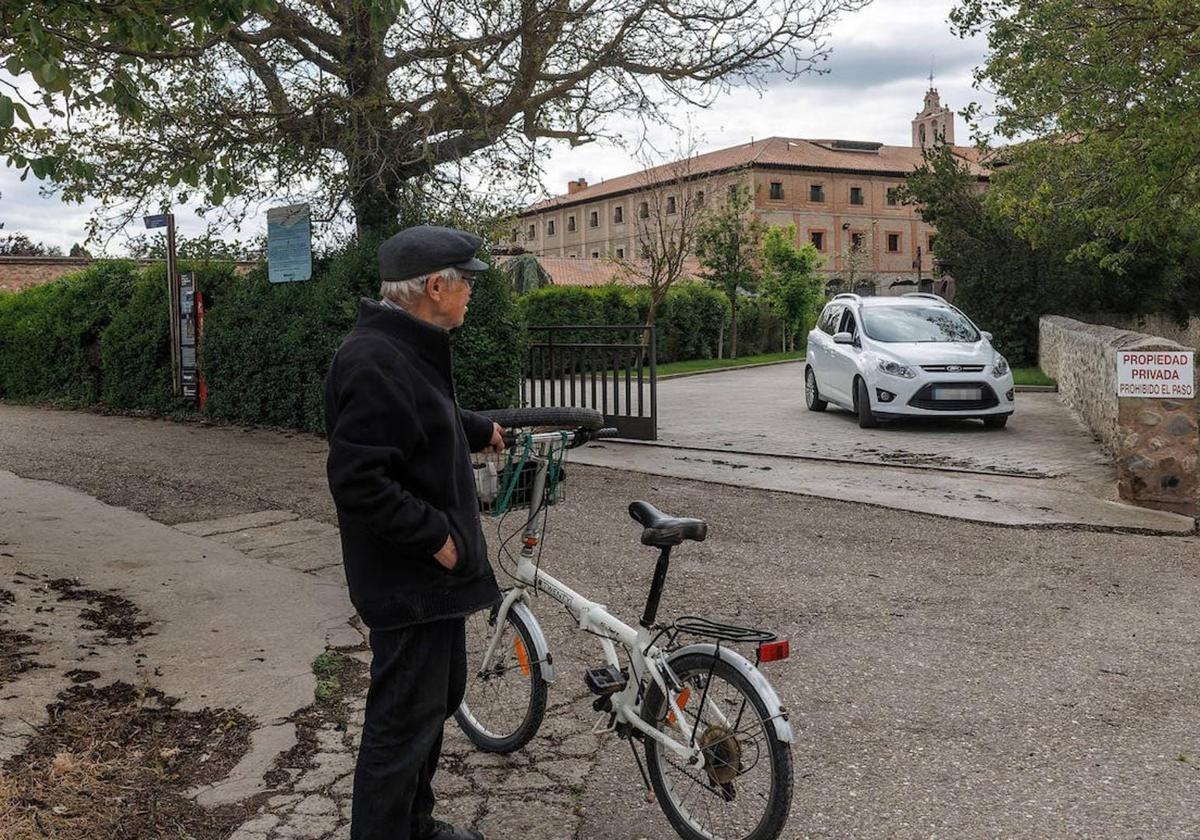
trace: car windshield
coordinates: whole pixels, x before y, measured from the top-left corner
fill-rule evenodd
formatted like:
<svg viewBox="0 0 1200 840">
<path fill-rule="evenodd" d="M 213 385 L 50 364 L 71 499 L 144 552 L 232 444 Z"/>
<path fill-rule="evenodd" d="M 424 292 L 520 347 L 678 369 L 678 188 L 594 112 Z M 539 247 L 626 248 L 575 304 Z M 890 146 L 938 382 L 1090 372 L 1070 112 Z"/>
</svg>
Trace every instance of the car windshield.
<svg viewBox="0 0 1200 840">
<path fill-rule="evenodd" d="M 889 343 L 911 342 L 916 343 L 938 342 L 969 343 L 978 341 L 981 337 L 974 326 L 962 315 L 954 310 L 942 307 L 907 306 L 864 307 L 862 313 L 863 326 L 866 333 L 873 340 Z"/>
</svg>

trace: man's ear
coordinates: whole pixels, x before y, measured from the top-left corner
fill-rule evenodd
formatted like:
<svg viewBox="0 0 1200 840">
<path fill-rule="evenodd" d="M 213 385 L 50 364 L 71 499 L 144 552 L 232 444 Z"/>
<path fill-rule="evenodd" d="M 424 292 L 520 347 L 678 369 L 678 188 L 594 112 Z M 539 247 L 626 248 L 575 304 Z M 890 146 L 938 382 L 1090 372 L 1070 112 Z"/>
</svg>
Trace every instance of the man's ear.
<svg viewBox="0 0 1200 840">
<path fill-rule="evenodd" d="M 444 277 L 440 274 L 435 273 L 426 280 L 426 291 L 430 298 L 435 300 L 439 300 L 445 288 L 446 282 Z"/>
</svg>

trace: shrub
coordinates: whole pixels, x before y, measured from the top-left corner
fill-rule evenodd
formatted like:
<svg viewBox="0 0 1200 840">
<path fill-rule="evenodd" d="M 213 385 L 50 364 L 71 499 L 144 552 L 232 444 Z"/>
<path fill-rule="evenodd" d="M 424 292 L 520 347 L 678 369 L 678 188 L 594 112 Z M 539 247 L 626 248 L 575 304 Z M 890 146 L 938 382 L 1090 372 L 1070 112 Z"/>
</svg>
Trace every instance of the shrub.
<svg viewBox="0 0 1200 840">
<path fill-rule="evenodd" d="M 518 387 L 526 344 L 525 328 L 519 314 L 515 298 L 507 280 L 498 268 L 475 275 L 475 284 L 464 325 L 452 334 L 457 398 L 462 406 L 472 409 L 502 408 L 517 405 Z"/>
<path fill-rule="evenodd" d="M 144 268 L 135 278 L 130 298 L 101 336 L 101 353 L 104 371 L 104 384 L 99 401 L 114 408 L 151 411 L 161 413 L 193 410 L 191 401 L 174 397 L 172 391 L 172 365 L 170 355 L 170 325 L 165 263 Z M 180 272 L 193 272 L 197 289 L 204 294 L 206 307 L 214 310 L 235 294 L 238 280 L 231 262 L 182 262 L 178 265 Z"/>
<path fill-rule="evenodd" d="M 0 394 L 9 399 L 32 401 L 49 401 L 71 406 L 87 405 L 97 400 L 103 388 L 103 368 L 101 354 L 101 334 L 131 295 L 135 276 L 135 265 L 127 261 L 103 261 L 59 280 L 6 296 L 0 302 Z"/>
</svg>

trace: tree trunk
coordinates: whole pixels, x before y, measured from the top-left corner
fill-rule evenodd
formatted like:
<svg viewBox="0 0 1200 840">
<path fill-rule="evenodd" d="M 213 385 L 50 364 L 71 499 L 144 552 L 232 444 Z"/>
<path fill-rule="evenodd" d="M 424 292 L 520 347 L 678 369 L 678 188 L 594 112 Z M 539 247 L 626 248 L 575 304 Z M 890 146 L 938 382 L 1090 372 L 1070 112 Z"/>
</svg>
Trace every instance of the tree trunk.
<svg viewBox="0 0 1200 840">
<path fill-rule="evenodd" d="M 386 235 L 395 231 L 400 210 L 400 187 L 399 183 L 389 184 L 381 183 L 379 179 L 356 179 L 352 170 L 352 184 L 358 185 L 350 200 L 355 217 L 357 235 L 361 239 L 368 235 Z"/>
<path fill-rule="evenodd" d="M 722 318 L 721 322 L 719 325 L 718 340 L 717 355 L 717 359 L 720 360 L 724 358 L 724 334 L 725 326 Z"/>
</svg>

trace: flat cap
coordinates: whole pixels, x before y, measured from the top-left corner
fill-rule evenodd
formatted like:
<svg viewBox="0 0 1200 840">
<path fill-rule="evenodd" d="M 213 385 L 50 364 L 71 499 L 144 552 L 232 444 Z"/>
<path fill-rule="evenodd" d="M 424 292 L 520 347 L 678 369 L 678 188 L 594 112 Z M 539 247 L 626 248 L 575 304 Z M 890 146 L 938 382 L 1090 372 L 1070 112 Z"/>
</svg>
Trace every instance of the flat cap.
<svg viewBox="0 0 1200 840">
<path fill-rule="evenodd" d="M 469 232 L 439 226 L 416 226 L 400 231 L 382 243 L 378 251 L 379 273 L 382 281 L 400 281 L 419 277 L 443 268 L 452 267 L 474 272 L 486 270 L 489 266 L 474 255 L 482 243 L 482 238 Z"/>
</svg>

